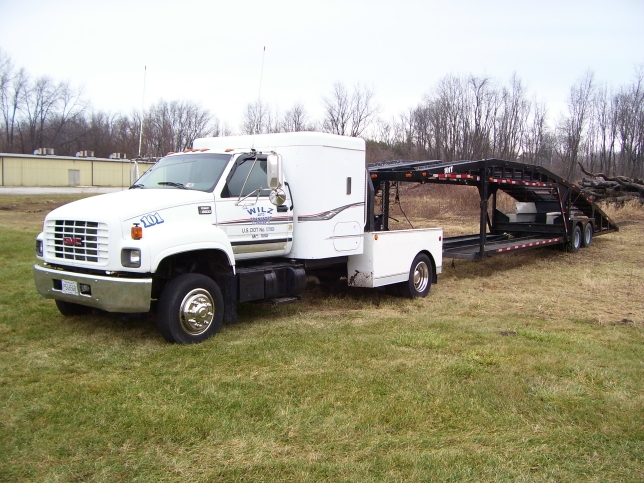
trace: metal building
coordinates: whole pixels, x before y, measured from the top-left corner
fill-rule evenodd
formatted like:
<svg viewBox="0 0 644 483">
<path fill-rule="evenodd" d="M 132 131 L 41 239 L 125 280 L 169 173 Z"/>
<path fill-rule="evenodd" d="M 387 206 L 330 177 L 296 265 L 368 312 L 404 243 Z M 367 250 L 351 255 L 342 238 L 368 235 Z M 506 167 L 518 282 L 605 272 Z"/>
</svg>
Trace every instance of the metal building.
<svg viewBox="0 0 644 483">
<path fill-rule="evenodd" d="M 77 153 L 77 157 L 53 155 L 53 150 L 43 149 L 32 155 L 0 153 L 0 186 L 6 187 L 15 186 L 31 187 L 46 186 L 85 186 L 126 187 L 131 185 L 142 174 L 153 165 L 156 160 L 130 160 L 117 153 L 108 158 L 95 158 L 92 151 L 84 151 Z"/>
</svg>

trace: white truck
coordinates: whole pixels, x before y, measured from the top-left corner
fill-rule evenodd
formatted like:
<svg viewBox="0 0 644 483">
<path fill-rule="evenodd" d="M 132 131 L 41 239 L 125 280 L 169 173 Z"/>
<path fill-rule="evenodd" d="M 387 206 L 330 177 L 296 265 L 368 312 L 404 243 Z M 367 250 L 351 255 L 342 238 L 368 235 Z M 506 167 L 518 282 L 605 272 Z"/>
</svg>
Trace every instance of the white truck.
<svg viewBox="0 0 644 483">
<path fill-rule="evenodd" d="M 196 139 L 192 149 L 164 156 L 128 190 L 79 200 L 49 212 L 36 242 L 38 263 L 34 267 L 36 287 L 41 296 L 54 299 L 62 315 L 78 315 L 98 308 L 110 312 L 148 312 L 155 304 L 158 330 L 169 342 L 186 343 L 201 342 L 218 331 L 223 323 L 237 321 L 237 302 L 266 301 L 277 303 L 297 300 L 306 287 L 308 277 L 329 278 L 347 277 L 348 285 L 358 287 L 389 287 L 393 292 L 410 297 L 426 296 L 442 267 L 442 228 L 377 231 L 374 212 L 374 189 L 365 166 L 365 143 L 362 139 L 310 132 Z"/>
</svg>

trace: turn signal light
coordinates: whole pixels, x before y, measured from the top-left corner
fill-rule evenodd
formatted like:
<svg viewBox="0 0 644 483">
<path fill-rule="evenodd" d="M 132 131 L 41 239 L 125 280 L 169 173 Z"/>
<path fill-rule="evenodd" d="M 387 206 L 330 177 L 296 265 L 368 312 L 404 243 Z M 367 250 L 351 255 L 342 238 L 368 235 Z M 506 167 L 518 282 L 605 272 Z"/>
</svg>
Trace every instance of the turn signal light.
<svg viewBox="0 0 644 483">
<path fill-rule="evenodd" d="M 132 239 L 138 240 L 142 238 L 142 227 L 140 227 L 138 223 L 135 223 L 131 228 L 131 235 Z"/>
</svg>

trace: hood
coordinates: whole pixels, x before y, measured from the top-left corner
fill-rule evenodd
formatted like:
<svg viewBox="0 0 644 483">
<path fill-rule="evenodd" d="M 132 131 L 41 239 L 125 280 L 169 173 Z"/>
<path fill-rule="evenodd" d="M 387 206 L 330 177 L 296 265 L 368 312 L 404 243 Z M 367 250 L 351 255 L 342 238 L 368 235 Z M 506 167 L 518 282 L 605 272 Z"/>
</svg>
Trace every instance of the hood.
<svg viewBox="0 0 644 483">
<path fill-rule="evenodd" d="M 177 189 L 131 189 L 87 198 L 67 204 L 51 212 L 48 217 L 72 219 L 95 219 L 118 218 L 121 222 L 148 213 L 163 210 L 167 208 L 198 203 L 212 203 L 214 199 L 213 194 L 200 191 Z"/>
</svg>

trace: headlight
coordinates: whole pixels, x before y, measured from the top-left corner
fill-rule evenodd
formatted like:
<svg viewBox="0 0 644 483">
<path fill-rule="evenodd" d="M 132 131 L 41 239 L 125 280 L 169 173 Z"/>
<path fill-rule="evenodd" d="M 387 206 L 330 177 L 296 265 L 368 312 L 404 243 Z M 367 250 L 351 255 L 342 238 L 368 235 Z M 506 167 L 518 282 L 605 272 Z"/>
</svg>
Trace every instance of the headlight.
<svg viewBox="0 0 644 483">
<path fill-rule="evenodd" d="M 43 255 L 43 241 L 38 239 L 36 241 L 36 254 L 38 257 L 42 257 Z"/>
<path fill-rule="evenodd" d="M 140 249 L 130 248 L 123 248 L 121 254 L 121 262 L 122 266 L 132 268 L 137 268 L 141 266 L 141 253 Z"/>
</svg>

